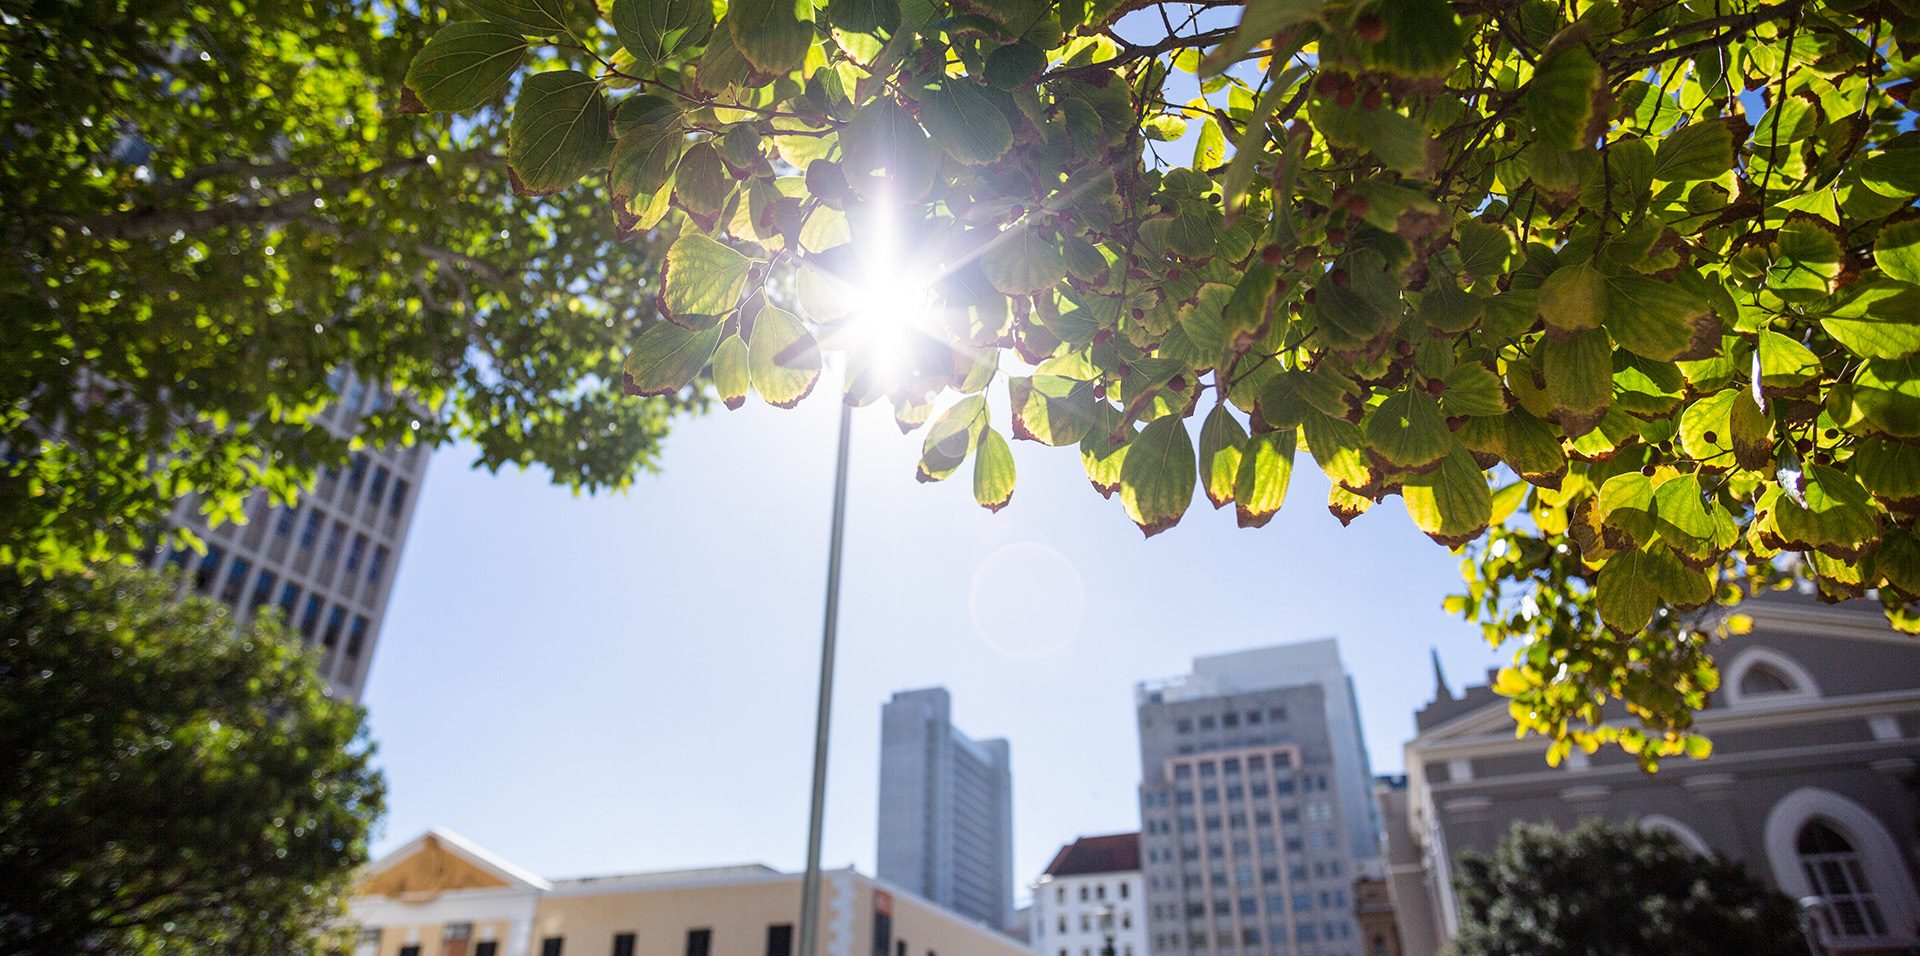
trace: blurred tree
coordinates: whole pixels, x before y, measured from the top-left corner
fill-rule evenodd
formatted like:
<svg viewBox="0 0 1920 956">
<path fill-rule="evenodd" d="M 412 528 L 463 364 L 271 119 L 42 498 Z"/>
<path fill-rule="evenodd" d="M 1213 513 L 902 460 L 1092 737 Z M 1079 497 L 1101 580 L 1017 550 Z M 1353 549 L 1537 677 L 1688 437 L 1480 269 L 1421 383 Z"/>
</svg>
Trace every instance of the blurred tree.
<svg viewBox="0 0 1920 956">
<path fill-rule="evenodd" d="M 1455 956 L 1724 956 L 1802 956 L 1807 950 L 1798 929 L 1796 909 L 1790 900 L 1747 875 L 1739 865 L 1694 854 L 1669 833 L 1591 820 L 1566 833 L 1544 825 L 1516 824 L 1509 836 L 1489 855 L 1464 855 L 1457 881 L 1462 922 L 1454 943 Z"/>
<path fill-rule="evenodd" d="M 645 241 L 622 247 L 616 224 L 590 196 L 522 198 L 508 184 L 500 123 L 394 117 L 407 61 L 440 23 L 440 10 L 353 0 L 269 0 L 204 4 L 177 0 L 0 0 L 0 293 L 0 565 L 65 570 L 151 544 L 152 530 L 175 500 L 197 492 L 214 520 L 236 516 L 247 492 L 264 485 L 284 500 L 321 464 L 344 459 L 345 443 L 310 424 L 333 395 L 329 377 L 348 367 L 373 384 L 415 399 L 371 415 L 366 434 L 376 441 L 473 441 L 483 465 L 543 465 L 574 490 L 622 487 L 652 462 L 669 414 L 685 403 L 621 395 L 621 359 L 637 325 L 653 317 L 655 258 Z"/>
<path fill-rule="evenodd" d="M 308 658 L 271 615 L 237 633 L 225 607 L 198 597 L 176 602 L 172 578 L 110 566 L 90 572 L 43 578 L 0 568 L 0 781 L 0 953 L 60 953 L 194 951 L 237 954 L 305 952 L 317 947 L 354 869 L 366 861 L 369 829 L 383 811 L 384 791 L 357 705 L 328 698 Z"/>
</svg>

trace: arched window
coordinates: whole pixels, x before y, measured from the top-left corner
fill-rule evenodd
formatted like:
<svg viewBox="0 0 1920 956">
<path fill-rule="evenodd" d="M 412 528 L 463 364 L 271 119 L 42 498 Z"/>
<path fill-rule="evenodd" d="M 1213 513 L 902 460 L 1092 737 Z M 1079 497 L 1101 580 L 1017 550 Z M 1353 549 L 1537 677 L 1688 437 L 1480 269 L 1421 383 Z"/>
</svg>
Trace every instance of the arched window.
<svg viewBox="0 0 1920 956">
<path fill-rule="evenodd" d="M 1742 676 L 1739 687 L 1743 696 L 1763 696 L 1773 694 L 1791 693 L 1794 689 L 1790 681 L 1770 664 L 1760 663 L 1748 669 Z"/>
<path fill-rule="evenodd" d="M 1796 847 L 1802 869 L 1814 894 L 1824 900 L 1829 932 L 1839 940 L 1882 937 L 1888 933 L 1887 922 L 1863 869 L 1860 854 L 1847 838 L 1824 819 L 1814 819 L 1806 823 L 1797 834 Z"/>
<path fill-rule="evenodd" d="M 1728 706 L 1760 705 L 1818 697 L 1818 691 L 1811 674 L 1797 662 L 1785 655 L 1765 647 L 1749 647 L 1739 653 L 1725 670 Z"/>
</svg>

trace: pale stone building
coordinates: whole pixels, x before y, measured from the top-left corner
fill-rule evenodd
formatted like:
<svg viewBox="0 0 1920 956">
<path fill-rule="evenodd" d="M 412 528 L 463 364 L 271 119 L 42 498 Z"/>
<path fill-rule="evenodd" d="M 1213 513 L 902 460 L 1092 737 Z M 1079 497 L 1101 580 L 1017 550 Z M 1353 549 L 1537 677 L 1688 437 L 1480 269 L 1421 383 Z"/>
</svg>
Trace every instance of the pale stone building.
<svg viewBox="0 0 1920 956">
<path fill-rule="evenodd" d="M 1079 838 L 1061 848 L 1033 887 L 1027 934 L 1036 956 L 1100 956 L 1111 941 L 1114 956 L 1146 956 L 1149 952 L 1138 832 Z"/>
</svg>

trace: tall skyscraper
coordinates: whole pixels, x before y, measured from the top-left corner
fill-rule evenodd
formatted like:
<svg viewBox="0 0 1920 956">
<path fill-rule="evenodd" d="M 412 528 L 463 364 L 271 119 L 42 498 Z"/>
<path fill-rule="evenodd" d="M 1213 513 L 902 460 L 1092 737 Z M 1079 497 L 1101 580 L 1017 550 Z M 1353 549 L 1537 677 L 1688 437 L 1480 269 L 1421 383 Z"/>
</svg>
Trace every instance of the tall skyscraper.
<svg viewBox="0 0 1920 956">
<path fill-rule="evenodd" d="M 1139 685 L 1136 698 L 1142 760 L 1142 860 L 1153 954 L 1233 954 L 1237 956 L 1357 956 L 1363 950 L 1351 896 L 1354 878 L 1378 864 L 1379 844 L 1368 763 L 1359 732 L 1356 703 L 1333 639 L 1197 658 L 1192 675 Z"/>
<path fill-rule="evenodd" d="M 208 543 L 204 556 L 178 546 L 152 557 L 153 566 L 172 564 L 182 569 L 185 586 L 230 605 L 242 621 L 268 606 L 280 607 L 288 627 L 319 655 L 319 667 L 334 696 L 356 700 L 362 695 L 398 563 L 430 452 L 423 446 L 356 450 L 345 470 L 323 469 L 314 490 L 294 507 L 272 506 L 265 491 L 256 493 L 247 505 L 245 525 L 227 523 L 209 530 L 196 498 L 183 499 L 173 510 L 172 526 L 188 528 Z M 375 403 L 392 400 L 349 375 L 341 375 L 336 387 L 342 399 L 323 414 L 321 424 L 338 436 L 350 435 Z"/>
<path fill-rule="evenodd" d="M 972 740 L 952 726 L 950 696 L 944 687 L 898 692 L 883 706 L 879 795 L 877 877 L 999 930 L 1013 928 L 1012 814 L 1011 779 L 1008 744 L 1004 739 Z"/>
</svg>

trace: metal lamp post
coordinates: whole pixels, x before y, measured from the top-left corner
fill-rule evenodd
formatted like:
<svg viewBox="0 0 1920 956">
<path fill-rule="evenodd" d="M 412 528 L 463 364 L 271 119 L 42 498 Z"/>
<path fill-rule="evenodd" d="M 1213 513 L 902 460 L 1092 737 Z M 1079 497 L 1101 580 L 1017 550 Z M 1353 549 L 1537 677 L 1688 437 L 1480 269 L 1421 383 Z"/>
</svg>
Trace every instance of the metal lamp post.
<svg viewBox="0 0 1920 956">
<path fill-rule="evenodd" d="M 806 867 L 803 875 L 798 956 L 816 956 L 819 927 L 820 870 L 828 747 L 847 490 L 852 406 L 842 399 L 840 406 L 836 460 L 832 502 L 827 579 L 817 700 Z"/>
</svg>

